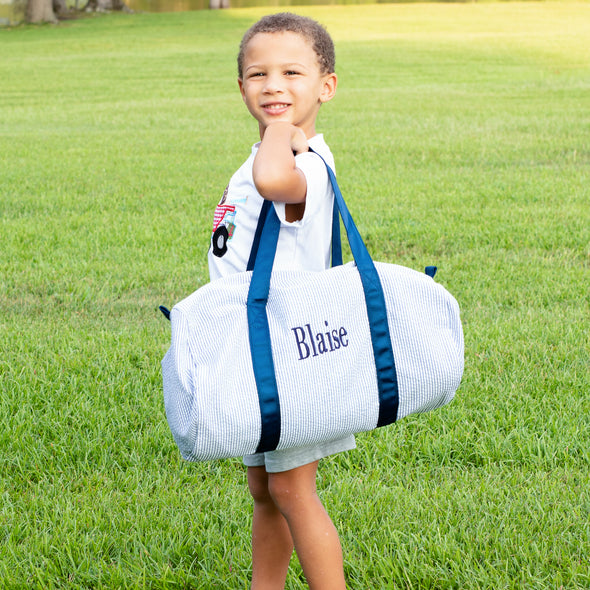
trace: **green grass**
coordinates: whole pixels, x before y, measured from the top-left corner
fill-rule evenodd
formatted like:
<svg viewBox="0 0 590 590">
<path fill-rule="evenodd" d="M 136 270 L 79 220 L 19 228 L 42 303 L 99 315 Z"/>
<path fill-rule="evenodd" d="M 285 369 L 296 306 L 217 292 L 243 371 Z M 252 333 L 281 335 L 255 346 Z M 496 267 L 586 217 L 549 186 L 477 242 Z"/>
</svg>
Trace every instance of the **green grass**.
<svg viewBox="0 0 590 590">
<path fill-rule="evenodd" d="M 356 438 L 358 450 L 323 462 L 319 477 L 320 493 L 341 534 L 350 589 L 529 589 L 590 588 L 590 381 L 589 377 L 590 139 L 590 3 L 559 3 L 395 5 L 300 8 L 326 24 L 336 40 L 340 87 L 336 99 L 322 110 L 319 125 L 336 155 L 341 187 L 374 258 L 418 268 L 435 262 L 439 280 L 459 299 L 466 340 L 466 375 L 453 405 Z M 169 326 L 156 310 L 158 303 L 173 304 L 207 281 L 206 256 L 214 208 L 230 176 L 247 155 L 257 131 L 238 94 L 234 59 L 241 34 L 263 9 L 176 14 L 115 15 L 41 27 L 20 27 L 0 32 L 0 228 L 2 255 L 0 262 L 0 588 L 248 588 L 250 505 L 241 461 L 183 464 L 170 436 L 163 409 L 159 363 L 169 343 Z M 300 568 L 294 558 L 287 589 L 305 588 Z"/>
</svg>

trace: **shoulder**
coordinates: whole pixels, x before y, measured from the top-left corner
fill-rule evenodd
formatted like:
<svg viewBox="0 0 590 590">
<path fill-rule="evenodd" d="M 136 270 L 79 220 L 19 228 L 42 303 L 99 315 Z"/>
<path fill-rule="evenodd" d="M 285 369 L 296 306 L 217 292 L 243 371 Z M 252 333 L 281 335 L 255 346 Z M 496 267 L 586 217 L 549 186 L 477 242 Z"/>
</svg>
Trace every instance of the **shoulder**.
<svg viewBox="0 0 590 590">
<path fill-rule="evenodd" d="M 329 147 L 324 138 L 323 134 L 318 134 L 310 139 L 309 142 L 310 147 L 325 160 L 328 165 L 333 169 L 335 168 L 335 164 L 334 157 Z"/>
<path fill-rule="evenodd" d="M 252 147 L 249 155 L 237 170 L 232 175 L 229 183 L 230 189 L 236 186 L 239 186 L 245 184 L 253 184 L 252 173 L 253 162 L 259 147 L 259 143 L 255 143 Z"/>
</svg>

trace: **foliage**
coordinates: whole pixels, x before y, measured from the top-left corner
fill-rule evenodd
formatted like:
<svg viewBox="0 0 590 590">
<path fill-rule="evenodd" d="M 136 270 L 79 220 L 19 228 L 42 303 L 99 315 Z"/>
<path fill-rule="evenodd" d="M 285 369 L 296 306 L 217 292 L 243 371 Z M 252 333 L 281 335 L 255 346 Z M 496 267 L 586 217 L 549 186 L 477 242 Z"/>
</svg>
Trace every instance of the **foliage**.
<svg viewBox="0 0 590 590">
<path fill-rule="evenodd" d="M 452 406 L 357 438 L 358 450 L 324 461 L 319 474 L 320 492 L 341 533 L 350 588 L 586 588 L 590 586 L 590 444 L 588 354 L 590 219 L 589 3 L 529 4 L 393 5 L 296 9 L 324 21 L 336 39 L 340 86 L 336 100 L 322 108 L 320 126 L 336 154 L 342 190 L 375 258 L 418 268 L 436 262 L 440 280 L 461 302 L 466 340 L 466 377 Z M 0 264 L 0 419 L 0 586 L 8 588 L 247 588 L 249 576 L 249 501 L 240 461 L 184 465 L 171 441 L 163 410 L 159 365 L 169 340 L 169 327 L 156 305 L 174 303 L 207 281 L 206 257 L 214 207 L 231 173 L 247 155 L 257 132 L 237 93 L 235 55 L 241 33 L 262 11 L 258 9 L 173 14 L 114 15 L 51 27 L 21 27 L 1 35 L 0 216 L 3 255 Z M 287 588 L 305 588 L 296 557 Z"/>
</svg>

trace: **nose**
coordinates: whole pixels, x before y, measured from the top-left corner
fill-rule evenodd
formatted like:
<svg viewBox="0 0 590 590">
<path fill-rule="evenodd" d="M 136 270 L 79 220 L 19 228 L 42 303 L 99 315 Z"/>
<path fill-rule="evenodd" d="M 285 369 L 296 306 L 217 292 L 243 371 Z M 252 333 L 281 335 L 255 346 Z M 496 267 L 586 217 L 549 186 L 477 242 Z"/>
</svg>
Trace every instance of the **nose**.
<svg viewBox="0 0 590 590">
<path fill-rule="evenodd" d="M 263 91 L 267 94 L 274 94 L 282 92 L 282 86 L 281 81 L 279 75 L 272 73 L 267 74 Z"/>
</svg>

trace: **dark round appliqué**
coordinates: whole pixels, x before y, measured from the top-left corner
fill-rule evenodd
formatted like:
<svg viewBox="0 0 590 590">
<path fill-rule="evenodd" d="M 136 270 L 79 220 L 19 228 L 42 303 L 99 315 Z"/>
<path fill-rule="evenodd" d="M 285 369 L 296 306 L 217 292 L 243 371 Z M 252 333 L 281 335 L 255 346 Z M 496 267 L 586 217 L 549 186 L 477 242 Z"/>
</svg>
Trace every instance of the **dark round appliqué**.
<svg viewBox="0 0 590 590">
<path fill-rule="evenodd" d="M 229 234 L 227 229 L 224 225 L 220 225 L 217 229 L 213 234 L 212 238 L 212 242 L 213 254 L 218 257 L 222 257 L 226 253 L 228 248 L 227 243 L 229 238 Z"/>
</svg>

